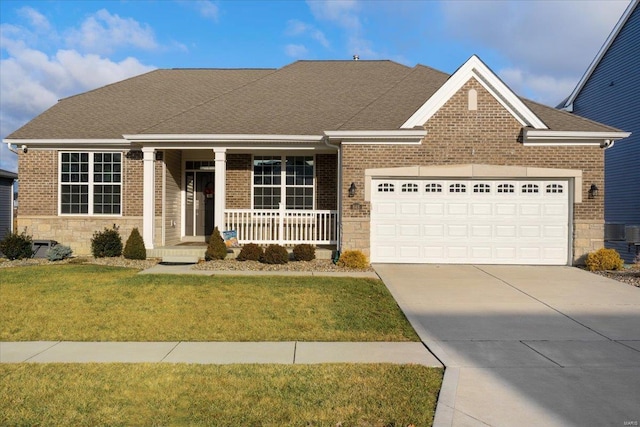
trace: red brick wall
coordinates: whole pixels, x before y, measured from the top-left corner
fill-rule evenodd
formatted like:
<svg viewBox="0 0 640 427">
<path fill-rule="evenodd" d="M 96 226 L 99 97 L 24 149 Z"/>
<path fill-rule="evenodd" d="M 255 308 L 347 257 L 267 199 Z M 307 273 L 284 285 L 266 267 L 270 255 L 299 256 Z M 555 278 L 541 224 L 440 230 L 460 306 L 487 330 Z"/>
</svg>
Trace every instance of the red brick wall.
<svg viewBox="0 0 640 427">
<path fill-rule="evenodd" d="M 252 158 L 251 154 L 227 154 L 226 173 L 226 207 L 229 209 L 249 209 L 251 206 L 251 186 Z"/>
<path fill-rule="evenodd" d="M 31 150 L 27 153 L 20 153 L 18 161 L 19 186 L 18 201 L 18 215 L 58 215 L 58 210 L 57 202 L 58 198 L 58 155 L 56 151 L 47 151 Z"/>
<path fill-rule="evenodd" d="M 316 208 L 319 210 L 333 210 L 337 209 L 337 196 L 336 192 L 337 184 L 337 154 L 317 154 L 315 159 L 316 175 Z"/>
<path fill-rule="evenodd" d="M 588 199 L 588 190 L 592 182 L 600 188 L 604 188 L 604 153 L 599 147 L 586 146 L 570 147 L 564 146 L 542 147 L 524 146 L 520 141 L 522 126 L 476 80 L 469 80 L 426 124 L 424 128 L 429 131 L 422 144 L 414 146 L 352 145 L 343 145 L 343 175 L 342 194 L 347 195 L 350 183 L 354 182 L 359 190 L 354 198 L 344 198 L 343 216 L 347 218 L 369 218 L 370 204 L 364 201 L 364 170 L 368 168 L 385 168 L 422 165 L 475 164 L 508 165 L 549 168 L 578 169 L 583 170 L 583 203 L 575 204 L 574 218 L 584 220 L 604 220 L 603 197 Z M 467 92 L 472 88 L 477 90 L 478 106 L 477 111 L 468 111 Z"/>
</svg>

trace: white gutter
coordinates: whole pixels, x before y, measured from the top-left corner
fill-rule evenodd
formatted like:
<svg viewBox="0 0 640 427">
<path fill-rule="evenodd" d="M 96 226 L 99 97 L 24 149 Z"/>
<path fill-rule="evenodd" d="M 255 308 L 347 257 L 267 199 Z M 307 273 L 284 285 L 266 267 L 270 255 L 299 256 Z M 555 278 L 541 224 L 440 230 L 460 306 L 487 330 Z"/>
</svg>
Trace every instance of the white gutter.
<svg viewBox="0 0 640 427">
<path fill-rule="evenodd" d="M 561 131 L 528 129 L 524 129 L 523 134 L 523 145 L 528 146 L 591 146 L 596 145 L 606 149 L 612 147 L 616 140 L 622 139 L 631 135 L 631 132 L 599 132 L 577 131 Z"/>
<path fill-rule="evenodd" d="M 214 142 L 218 143 L 239 142 L 323 142 L 325 136 L 321 135 L 281 135 L 259 134 L 132 134 L 122 136 L 132 142 L 162 142 L 169 141 L 192 142 Z"/>
<path fill-rule="evenodd" d="M 422 129 L 412 129 L 408 130 L 403 130 L 361 131 L 325 131 L 324 133 L 329 140 L 338 141 L 345 144 L 419 144 L 427 134 L 427 131 Z"/>
<path fill-rule="evenodd" d="M 13 152 L 14 154 L 18 155 L 19 153 L 16 149 L 12 148 L 12 143 L 9 141 L 5 141 L 8 147 L 9 151 Z M 24 150 L 26 146 L 22 146 L 23 150 Z"/>
</svg>

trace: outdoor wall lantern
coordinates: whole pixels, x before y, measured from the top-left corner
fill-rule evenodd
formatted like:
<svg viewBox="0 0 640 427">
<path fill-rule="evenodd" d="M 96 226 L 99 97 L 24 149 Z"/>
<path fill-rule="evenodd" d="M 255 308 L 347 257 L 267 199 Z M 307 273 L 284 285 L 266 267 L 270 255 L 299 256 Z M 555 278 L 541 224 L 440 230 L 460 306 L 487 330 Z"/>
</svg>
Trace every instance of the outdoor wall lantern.
<svg viewBox="0 0 640 427">
<path fill-rule="evenodd" d="M 592 183 L 588 192 L 588 197 L 589 199 L 593 199 L 598 196 L 599 189 L 598 188 L 596 185 L 597 184 Z"/>
<path fill-rule="evenodd" d="M 348 190 L 348 193 L 349 197 L 354 197 L 356 192 L 356 187 L 354 182 L 352 182 Z"/>
</svg>

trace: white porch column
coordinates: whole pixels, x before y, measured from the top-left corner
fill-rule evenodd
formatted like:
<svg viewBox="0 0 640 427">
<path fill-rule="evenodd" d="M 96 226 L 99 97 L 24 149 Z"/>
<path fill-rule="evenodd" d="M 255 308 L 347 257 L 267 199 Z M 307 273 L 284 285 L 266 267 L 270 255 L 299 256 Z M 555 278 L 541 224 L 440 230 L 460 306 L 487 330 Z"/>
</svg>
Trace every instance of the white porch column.
<svg viewBox="0 0 640 427">
<path fill-rule="evenodd" d="M 214 205 L 214 225 L 218 228 L 221 234 L 225 229 L 225 220 L 224 211 L 226 207 L 226 148 L 214 148 L 215 158 L 215 188 Z"/>
<path fill-rule="evenodd" d="M 155 148 L 142 147 L 143 157 L 143 237 L 146 249 L 154 249 L 155 213 Z"/>
</svg>

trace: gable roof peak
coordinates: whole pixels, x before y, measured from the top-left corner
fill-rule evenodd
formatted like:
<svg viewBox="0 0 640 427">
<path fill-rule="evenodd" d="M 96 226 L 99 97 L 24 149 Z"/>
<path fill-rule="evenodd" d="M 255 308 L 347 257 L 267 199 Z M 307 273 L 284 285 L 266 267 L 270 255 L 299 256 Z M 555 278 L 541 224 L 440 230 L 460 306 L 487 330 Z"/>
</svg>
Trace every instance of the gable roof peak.
<svg viewBox="0 0 640 427">
<path fill-rule="evenodd" d="M 452 74 L 446 82 L 403 124 L 400 128 L 410 128 L 423 125 L 468 81 L 473 78 L 477 81 L 517 120 L 525 127 L 529 127 L 537 129 L 544 129 L 548 128 L 542 120 L 494 73 L 489 68 L 479 57 L 474 54 Z"/>
</svg>

